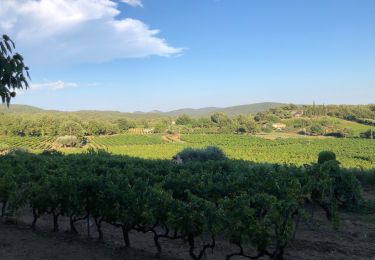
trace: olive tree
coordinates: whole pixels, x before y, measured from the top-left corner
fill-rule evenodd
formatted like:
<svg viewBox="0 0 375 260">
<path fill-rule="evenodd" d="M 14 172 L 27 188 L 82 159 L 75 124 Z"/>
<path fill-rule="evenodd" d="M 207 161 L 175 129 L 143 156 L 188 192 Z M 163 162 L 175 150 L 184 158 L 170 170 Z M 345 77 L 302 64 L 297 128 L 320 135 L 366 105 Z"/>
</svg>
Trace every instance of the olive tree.
<svg viewBox="0 0 375 260">
<path fill-rule="evenodd" d="M 15 90 L 23 89 L 27 89 L 29 87 L 28 80 L 30 77 L 28 72 L 29 68 L 24 64 L 24 60 L 22 56 L 18 53 L 14 53 L 15 45 L 13 41 L 6 35 L 3 35 L 0 39 L 0 95 L 3 103 L 5 103 L 9 106 L 10 100 L 16 96 Z"/>
</svg>

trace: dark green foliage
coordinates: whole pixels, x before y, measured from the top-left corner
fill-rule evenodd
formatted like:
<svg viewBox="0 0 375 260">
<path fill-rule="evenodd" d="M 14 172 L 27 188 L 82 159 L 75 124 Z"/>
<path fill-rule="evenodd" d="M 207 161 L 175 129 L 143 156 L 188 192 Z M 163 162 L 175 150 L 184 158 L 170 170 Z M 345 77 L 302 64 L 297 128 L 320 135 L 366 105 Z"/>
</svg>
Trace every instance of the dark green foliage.
<svg viewBox="0 0 375 260">
<path fill-rule="evenodd" d="M 3 103 L 9 104 L 12 98 L 16 97 L 16 90 L 25 89 L 29 87 L 28 81 L 29 77 L 28 67 L 24 64 L 24 60 L 22 56 L 18 53 L 13 53 L 15 48 L 15 44 L 7 35 L 3 35 L 0 39 L 0 96 Z"/>
<path fill-rule="evenodd" d="M 310 135 L 324 135 L 326 132 L 325 128 L 323 127 L 325 126 L 319 125 L 314 125 L 312 126 L 307 129 L 307 133 Z"/>
<path fill-rule="evenodd" d="M 237 125 L 237 127 L 236 132 L 239 134 L 249 133 L 250 134 L 255 134 L 260 131 L 260 127 L 258 123 L 256 122 L 252 116 L 248 116 L 240 115 L 234 118 L 235 125 L 236 123 Z"/>
<path fill-rule="evenodd" d="M 120 131 L 126 131 L 131 128 L 136 128 L 136 123 L 128 120 L 124 118 L 117 120 L 117 124 Z"/>
<path fill-rule="evenodd" d="M 227 126 L 231 124 L 231 119 L 225 114 L 221 112 L 216 112 L 211 115 L 211 121 L 221 127 L 223 127 Z"/>
<path fill-rule="evenodd" d="M 323 151 L 319 153 L 318 160 L 318 164 L 322 164 L 328 161 L 335 160 L 336 160 L 336 154 L 330 151 Z"/>
<path fill-rule="evenodd" d="M 360 122 L 361 123 L 366 123 L 366 119 L 370 120 L 369 123 L 372 120 L 375 120 L 375 112 L 373 109 L 373 105 L 331 105 L 327 106 L 321 105 L 314 105 L 312 106 L 306 106 L 302 109 L 304 109 L 304 115 L 309 116 L 325 116 L 327 115 L 347 120 Z"/>
<path fill-rule="evenodd" d="M 197 161 L 202 162 L 212 160 L 217 161 L 226 159 L 226 157 L 224 153 L 220 148 L 209 146 L 209 147 L 201 149 L 186 148 L 177 154 L 185 162 L 193 161 Z"/>
<path fill-rule="evenodd" d="M 375 131 L 370 129 L 370 130 L 367 131 L 361 134 L 362 139 L 363 138 L 372 139 L 374 140 L 375 138 Z"/>
<path fill-rule="evenodd" d="M 337 161 L 329 160 L 321 164 L 300 167 L 266 164 L 250 164 L 246 162 L 224 159 L 220 151 L 210 147 L 209 151 L 221 160 L 193 160 L 176 166 L 169 161 L 155 160 L 145 160 L 120 156 L 114 156 L 102 151 L 91 150 L 84 154 L 74 155 L 63 155 L 59 153 L 45 153 L 40 155 L 17 152 L 0 157 L 0 200 L 4 215 L 10 216 L 18 209 L 29 206 L 34 214 L 33 228 L 42 215 L 49 215 L 53 220 L 53 231 L 59 231 L 59 218 L 64 217 L 69 218 L 71 231 L 76 233 L 75 223 L 89 218 L 94 221 L 99 240 L 105 237 L 102 228 L 103 222 L 121 228 L 126 246 L 131 246 L 130 230 L 153 234 L 155 246 L 159 256 L 162 252 L 161 239 L 181 240 L 186 242 L 192 259 L 202 259 L 208 249 L 214 250 L 216 237 L 221 236 L 238 247 L 238 251 L 228 252 L 227 258 L 238 256 L 259 258 L 263 256 L 273 259 L 282 259 L 285 247 L 291 242 L 296 226 L 296 220 L 303 215 L 305 201 L 309 200 L 323 208 L 332 222 L 337 223 L 337 207 L 353 209 L 361 202 L 360 185 L 352 173 L 341 170 Z M 250 245 L 254 254 L 247 253 Z M 199 242 L 208 235 L 206 242 Z"/>
<path fill-rule="evenodd" d="M 348 138 L 353 137 L 354 134 L 352 129 L 348 128 L 343 128 L 345 129 L 339 129 L 333 132 L 328 133 L 324 134 L 327 136 L 331 136 L 339 138 Z"/>
<path fill-rule="evenodd" d="M 176 124 L 179 125 L 187 125 L 192 124 L 193 121 L 188 115 L 184 114 L 182 115 L 180 115 L 176 120 Z"/>
</svg>

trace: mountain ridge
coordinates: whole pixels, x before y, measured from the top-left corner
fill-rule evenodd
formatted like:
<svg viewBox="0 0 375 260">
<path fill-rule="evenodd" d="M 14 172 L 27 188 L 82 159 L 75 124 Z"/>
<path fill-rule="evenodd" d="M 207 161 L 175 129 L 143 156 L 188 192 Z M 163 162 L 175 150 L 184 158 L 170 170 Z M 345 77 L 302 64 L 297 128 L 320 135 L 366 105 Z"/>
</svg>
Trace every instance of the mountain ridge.
<svg viewBox="0 0 375 260">
<path fill-rule="evenodd" d="M 174 117 L 184 114 L 194 117 L 198 117 L 207 116 L 215 112 L 221 112 L 225 113 L 230 116 L 233 116 L 241 114 L 254 114 L 265 111 L 269 109 L 287 105 L 286 103 L 268 102 L 263 102 L 261 103 L 257 103 L 234 106 L 224 107 L 214 107 L 192 108 L 183 108 L 164 112 L 158 110 L 154 110 L 146 112 L 141 111 L 129 112 L 125 112 L 110 110 L 88 110 L 66 111 L 43 109 L 38 107 L 27 105 L 15 104 L 11 104 L 8 109 L 6 105 L 2 105 L 0 108 L 0 113 L 21 113 L 25 114 L 34 113 L 53 112 L 58 113 L 80 113 L 78 114 L 87 113 L 100 113 L 119 114 L 136 116 L 137 115 L 156 115 Z"/>
</svg>

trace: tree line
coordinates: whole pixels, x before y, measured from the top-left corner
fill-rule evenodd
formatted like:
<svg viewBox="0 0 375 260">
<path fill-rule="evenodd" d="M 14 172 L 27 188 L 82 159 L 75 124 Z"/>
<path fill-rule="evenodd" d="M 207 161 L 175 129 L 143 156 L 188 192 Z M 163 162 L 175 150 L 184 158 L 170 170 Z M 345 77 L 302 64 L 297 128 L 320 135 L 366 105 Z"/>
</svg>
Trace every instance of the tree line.
<svg viewBox="0 0 375 260">
<path fill-rule="evenodd" d="M 145 118 L 141 117 L 129 118 L 116 113 L 94 112 L 67 113 L 48 111 L 33 114 L 19 113 L 0 113 L 0 135 L 17 136 L 75 136 L 79 139 L 85 136 L 122 134 L 133 128 L 145 128 L 154 133 L 220 133 L 255 134 L 261 132 L 270 132 L 275 131 L 274 124 L 286 122 L 286 127 L 291 131 L 300 130 L 302 134 L 317 135 L 330 135 L 338 137 L 353 137 L 352 129 L 339 126 L 331 126 L 327 117 L 355 121 L 362 124 L 371 126 L 375 125 L 375 109 L 373 105 L 355 106 L 325 106 L 321 105 L 305 106 L 290 105 L 271 109 L 252 115 L 239 115 L 231 117 L 221 112 L 215 112 L 206 117 L 194 117 L 184 114 L 177 117 L 165 117 Z M 373 135 L 364 133 L 363 137 Z M 293 126 L 287 123 L 293 121 Z"/>
</svg>

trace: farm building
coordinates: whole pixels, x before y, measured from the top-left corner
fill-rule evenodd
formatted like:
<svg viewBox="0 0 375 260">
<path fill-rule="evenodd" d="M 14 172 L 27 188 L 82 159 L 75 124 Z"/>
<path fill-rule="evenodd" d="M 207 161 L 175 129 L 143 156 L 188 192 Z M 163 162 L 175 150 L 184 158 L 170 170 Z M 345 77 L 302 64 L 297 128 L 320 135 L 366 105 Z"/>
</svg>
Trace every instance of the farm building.
<svg viewBox="0 0 375 260">
<path fill-rule="evenodd" d="M 291 113 L 292 117 L 297 117 L 298 118 L 303 116 L 303 111 L 292 111 Z"/>
<path fill-rule="evenodd" d="M 272 126 L 273 128 L 278 130 L 282 130 L 286 128 L 286 124 L 280 123 L 276 123 L 272 124 Z"/>
</svg>

